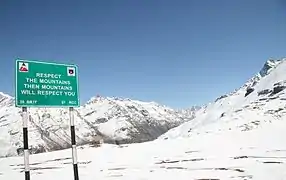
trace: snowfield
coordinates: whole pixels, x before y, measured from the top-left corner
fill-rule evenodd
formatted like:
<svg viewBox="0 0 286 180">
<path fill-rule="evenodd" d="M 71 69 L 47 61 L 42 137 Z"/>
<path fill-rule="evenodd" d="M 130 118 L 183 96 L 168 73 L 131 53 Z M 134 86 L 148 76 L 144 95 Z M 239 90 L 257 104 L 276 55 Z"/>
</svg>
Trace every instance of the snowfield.
<svg viewBox="0 0 286 180">
<path fill-rule="evenodd" d="M 245 132 L 240 132 L 228 131 L 211 134 L 202 134 L 187 138 L 181 138 L 170 140 L 158 140 L 144 143 L 119 146 L 105 144 L 101 147 L 97 148 L 93 148 L 85 146 L 78 148 L 79 176 L 81 180 L 91 180 L 95 179 L 100 180 L 114 179 L 125 180 L 156 180 L 160 179 L 169 180 L 177 179 L 184 180 L 218 180 L 230 179 L 239 180 L 286 180 L 286 152 L 285 133 L 286 127 L 284 121 L 278 121 L 271 124 L 261 126 L 260 128 Z M 31 168 L 31 180 L 69 179 L 73 179 L 73 172 L 71 154 L 71 150 L 62 150 L 53 152 L 32 155 L 30 158 Z M 18 157 L 0 158 L 0 179 L 23 179 L 23 158 Z"/>
</svg>

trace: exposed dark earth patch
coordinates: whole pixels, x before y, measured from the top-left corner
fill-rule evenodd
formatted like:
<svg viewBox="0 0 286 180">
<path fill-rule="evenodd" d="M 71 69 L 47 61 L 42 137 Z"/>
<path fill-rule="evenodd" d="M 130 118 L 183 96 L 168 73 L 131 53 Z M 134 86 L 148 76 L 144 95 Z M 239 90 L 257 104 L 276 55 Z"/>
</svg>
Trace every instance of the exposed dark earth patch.
<svg viewBox="0 0 286 180">
<path fill-rule="evenodd" d="M 286 157 L 279 157 L 265 156 L 236 156 L 238 157 L 233 157 L 233 159 L 242 159 L 255 158 L 262 159 L 266 158 L 271 159 L 286 159 Z"/>
<path fill-rule="evenodd" d="M 195 158 L 193 159 L 179 160 L 169 161 L 171 160 L 163 161 L 165 160 L 155 163 L 156 164 L 161 164 L 176 163 L 182 162 L 195 161 L 202 161 L 206 159 L 200 158 Z"/>
<path fill-rule="evenodd" d="M 89 164 L 93 161 L 87 161 L 85 162 L 79 162 L 79 164 Z"/>
<path fill-rule="evenodd" d="M 31 167 L 30 170 L 44 170 L 57 169 L 61 169 L 61 167 Z"/>
<path fill-rule="evenodd" d="M 110 175 L 106 177 L 120 177 L 124 176 L 120 174 L 118 175 Z"/>
<path fill-rule="evenodd" d="M 11 167 L 18 166 L 24 166 L 24 164 L 18 164 L 14 165 L 10 165 Z M 41 162 L 37 163 L 31 163 L 28 165 L 39 165 L 44 163 L 39 163 Z"/>
<path fill-rule="evenodd" d="M 173 169 L 188 170 L 192 171 L 203 170 L 208 170 L 223 171 L 234 171 L 242 173 L 245 172 L 243 169 L 235 168 L 188 168 L 179 166 L 173 167 L 160 166 L 160 168 L 169 169 Z"/>
<path fill-rule="evenodd" d="M 128 147 L 128 145 L 119 145 L 118 148 L 124 148 Z"/>
<path fill-rule="evenodd" d="M 177 169 L 184 170 L 182 169 L 187 170 L 188 170 L 188 168 L 180 167 L 165 167 L 165 169 Z"/>
<path fill-rule="evenodd" d="M 241 173 L 246 172 L 242 169 L 236 168 L 222 168 L 224 167 L 220 168 L 190 168 L 179 166 L 160 166 L 159 168 L 171 170 L 184 170 L 195 171 L 200 170 L 205 171 L 203 170 L 212 171 L 233 171 Z M 119 171 L 128 169 L 123 167 L 120 167 L 116 168 L 110 168 L 107 170 L 112 171 Z M 152 171 L 153 173 L 153 170 Z"/>
<path fill-rule="evenodd" d="M 248 156 L 236 156 L 238 157 L 233 157 L 233 159 L 245 159 L 250 157 Z"/>
<path fill-rule="evenodd" d="M 187 151 L 184 153 L 196 153 L 201 151 Z"/>
<path fill-rule="evenodd" d="M 166 160 L 168 161 L 164 161 L 163 159 L 163 161 L 155 163 L 156 164 L 163 164 L 172 163 L 176 163 L 180 162 L 180 160 L 170 161 Z"/>
<path fill-rule="evenodd" d="M 59 159 L 48 160 L 44 162 L 52 162 L 59 161 L 70 160 L 72 158 L 57 158 Z"/>
<path fill-rule="evenodd" d="M 78 162 L 78 164 L 89 164 L 93 161 L 87 161 L 85 162 Z M 72 164 L 72 162 L 64 162 L 66 163 L 61 163 L 67 165 L 68 164 Z"/>
<path fill-rule="evenodd" d="M 244 170 L 238 169 L 234 168 L 236 169 L 222 168 L 216 168 L 213 170 L 221 170 L 226 171 L 230 170 L 240 172 L 246 172 Z"/>
<path fill-rule="evenodd" d="M 200 158 L 196 158 L 198 159 L 193 159 L 181 160 L 181 162 L 195 161 L 202 161 L 206 159 Z"/>
<path fill-rule="evenodd" d="M 12 167 L 17 166 L 24 166 L 24 164 L 17 164 L 13 165 L 9 165 Z"/>
<path fill-rule="evenodd" d="M 30 171 L 41 170 L 48 170 L 57 169 L 61 169 L 61 167 L 30 167 Z M 24 168 L 15 168 L 12 170 L 22 170 L 20 171 L 21 173 L 24 172 Z"/>
<path fill-rule="evenodd" d="M 271 161 L 267 161 L 262 163 L 269 164 L 283 164 L 283 162 L 279 162 Z"/>
<path fill-rule="evenodd" d="M 233 177 L 235 176 L 230 177 L 231 179 L 234 178 L 242 178 L 244 180 L 249 180 L 253 178 L 253 176 L 251 175 L 243 175 L 241 176 L 237 176 Z"/>
<path fill-rule="evenodd" d="M 107 169 L 110 170 L 116 171 L 119 170 L 124 170 L 128 168 L 109 168 L 111 169 Z"/>
</svg>

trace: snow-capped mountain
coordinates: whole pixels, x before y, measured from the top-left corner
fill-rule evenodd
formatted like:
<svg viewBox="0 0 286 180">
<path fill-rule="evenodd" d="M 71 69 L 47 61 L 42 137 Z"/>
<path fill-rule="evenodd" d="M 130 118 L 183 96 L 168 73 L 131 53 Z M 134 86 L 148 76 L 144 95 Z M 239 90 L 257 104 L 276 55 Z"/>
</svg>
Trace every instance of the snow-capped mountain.
<svg viewBox="0 0 286 180">
<path fill-rule="evenodd" d="M 196 112 L 196 117 L 191 121 L 185 123 L 169 131 L 158 138 L 159 139 L 166 139 L 182 137 L 188 137 L 204 133 L 217 133 L 225 131 L 248 131 L 270 123 L 276 121 L 286 120 L 286 97 L 285 93 L 286 83 L 286 58 L 279 60 L 267 60 L 261 71 L 239 88 L 228 94 L 219 97 L 214 102 L 210 103 L 205 107 Z"/>
<path fill-rule="evenodd" d="M 198 112 L 204 107 L 202 106 L 192 106 L 188 108 L 180 109 L 176 110 L 182 118 L 187 118 L 187 121 L 189 121 L 195 118 L 197 113 Z"/>
<path fill-rule="evenodd" d="M 152 102 L 145 102 L 128 99 L 118 98 L 114 98 L 94 97 L 84 105 L 75 110 L 75 121 L 77 144 L 80 145 L 98 141 L 98 137 L 102 138 L 107 143 L 131 143 L 148 141 L 156 138 L 170 129 L 177 126 L 186 121 L 190 120 L 193 116 L 189 116 L 165 106 Z M 31 149 L 31 153 L 37 153 L 62 149 L 70 147 L 70 126 L 68 109 L 53 108 L 49 109 L 45 108 L 32 108 L 27 110 L 29 111 L 29 145 Z M 9 156 L 22 154 L 23 141 L 22 138 L 22 117 L 21 109 L 14 106 L 14 98 L 2 93 L 0 95 L 0 156 Z"/>
</svg>

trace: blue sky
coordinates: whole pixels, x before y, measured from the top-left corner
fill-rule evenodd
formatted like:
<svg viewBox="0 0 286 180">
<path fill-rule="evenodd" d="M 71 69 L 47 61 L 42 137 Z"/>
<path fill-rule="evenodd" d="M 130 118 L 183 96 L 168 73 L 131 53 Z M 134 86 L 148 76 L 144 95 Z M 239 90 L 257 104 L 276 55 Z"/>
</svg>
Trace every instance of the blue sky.
<svg viewBox="0 0 286 180">
<path fill-rule="evenodd" d="M 30 59 L 66 63 L 76 63 L 79 67 L 80 92 L 82 104 L 94 95 L 126 97 L 147 101 L 155 101 L 176 108 L 203 104 L 212 101 L 217 97 L 238 87 L 260 70 L 264 62 L 270 58 L 280 58 L 286 56 L 286 0 L 250 0 L 233 1 L 225 0 L 206 0 L 202 1 L 184 0 L 175 1 L 171 0 L 146 0 L 142 1 L 126 0 L 87 1 L 57 0 L 44 1 L 32 0 L 23 1 L 19 0 L 5 0 L 0 2 L 0 57 L 1 61 L 0 82 L 0 91 L 14 95 L 14 62 L 16 58 Z"/>
</svg>

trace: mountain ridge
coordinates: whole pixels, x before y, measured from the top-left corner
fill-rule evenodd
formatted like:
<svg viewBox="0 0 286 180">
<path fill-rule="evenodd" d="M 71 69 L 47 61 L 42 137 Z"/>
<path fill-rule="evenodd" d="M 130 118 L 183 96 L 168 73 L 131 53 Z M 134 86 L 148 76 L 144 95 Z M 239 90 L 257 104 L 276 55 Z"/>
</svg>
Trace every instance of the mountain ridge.
<svg viewBox="0 0 286 180">
<path fill-rule="evenodd" d="M 265 123 L 270 122 L 284 118 L 286 113 L 284 103 L 285 98 L 286 78 L 285 74 L 286 68 L 286 57 L 278 60 L 267 60 L 260 71 L 247 81 L 239 88 L 227 94 L 221 96 L 214 101 L 210 103 L 196 113 L 196 117 L 192 121 L 186 122 L 177 127 L 170 130 L 157 139 L 170 139 L 184 137 L 188 137 L 203 133 L 219 133 L 223 131 L 245 131 L 260 127 Z"/>
<path fill-rule="evenodd" d="M 137 143 L 153 140 L 170 129 L 179 125 L 184 122 L 191 120 L 194 116 L 194 112 L 182 113 L 167 106 L 152 102 L 145 102 L 137 100 L 132 100 L 128 98 L 106 97 L 92 97 L 88 102 L 78 108 L 74 108 L 75 116 L 76 139 L 78 145 L 91 144 L 98 140 L 98 137 L 102 138 L 105 143 L 114 143 L 118 144 Z M 29 136 L 30 153 L 38 153 L 64 149 L 70 147 L 70 128 L 68 110 L 67 108 L 28 108 L 29 118 L 28 126 Z M 21 108 L 14 107 L 14 98 L 1 92 L 0 97 L 0 156 L 13 156 L 23 154 L 22 131 L 22 113 Z"/>
</svg>

